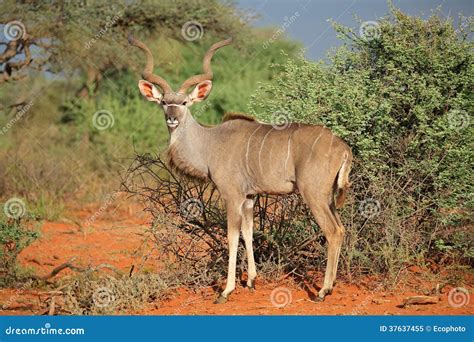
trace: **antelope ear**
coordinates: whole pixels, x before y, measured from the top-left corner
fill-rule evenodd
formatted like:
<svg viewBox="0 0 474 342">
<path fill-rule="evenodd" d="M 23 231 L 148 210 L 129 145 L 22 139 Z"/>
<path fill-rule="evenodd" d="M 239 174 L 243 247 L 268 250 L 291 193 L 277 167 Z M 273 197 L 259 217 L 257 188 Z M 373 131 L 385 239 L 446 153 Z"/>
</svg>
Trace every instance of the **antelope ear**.
<svg viewBox="0 0 474 342">
<path fill-rule="evenodd" d="M 160 103 L 163 96 L 159 90 L 151 83 L 147 81 L 143 80 L 138 81 L 138 86 L 141 93 L 148 101 L 156 102 Z"/>
<path fill-rule="evenodd" d="M 205 81 L 201 82 L 198 84 L 196 86 L 193 90 L 190 95 L 190 99 L 192 103 L 195 103 L 200 102 L 206 99 L 210 93 L 210 92 L 212 88 L 212 83 L 209 79 Z"/>
</svg>

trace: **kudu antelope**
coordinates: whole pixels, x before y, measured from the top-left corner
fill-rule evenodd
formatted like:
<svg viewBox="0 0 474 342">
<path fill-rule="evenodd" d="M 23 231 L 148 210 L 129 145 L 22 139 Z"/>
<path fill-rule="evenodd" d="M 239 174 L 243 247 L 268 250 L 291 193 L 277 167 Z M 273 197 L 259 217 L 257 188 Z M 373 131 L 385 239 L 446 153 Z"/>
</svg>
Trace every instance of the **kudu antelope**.
<svg viewBox="0 0 474 342">
<path fill-rule="evenodd" d="M 227 215 L 227 231 L 229 254 L 227 284 L 215 303 L 225 303 L 235 287 L 236 261 L 240 230 L 245 244 L 248 264 L 248 287 L 253 289 L 256 274 L 252 243 L 253 235 L 253 197 L 257 194 L 289 194 L 298 190 L 328 240 L 327 266 L 323 286 L 316 297 L 321 300 L 332 291 L 345 229 L 336 211 L 342 205 L 350 183 L 348 178 L 353 156 L 348 145 L 324 126 L 301 124 L 291 124 L 283 128 L 259 122 L 242 115 L 229 116 L 222 124 L 212 127 L 201 126 L 192 116 L 189 107 L 193 104 L 205 100 L 211 91 L 213 74 L 211 68 L 211 60 L 216 50 L 231 43 L 231 38 L 212 45 L 204 57 L 203 65 L 204 73 L 188 78 L 175 93 L 161 76 L 153 74 L 154 60 L 148 46 L 130 36 L 129 43 L 143 50 L 146 57 L 146 65 L 143 72 L 143 79 L 138 82 L 139 90 L 146 99 L 159 105 L 163 108 L 170 136 L 168 155 L 170 164 L 188 176 L 211 180 L 215 184 L 226 203 Z M 192 86 L 196 86 L 188 95 L 187 90 Z"/>
</svg>

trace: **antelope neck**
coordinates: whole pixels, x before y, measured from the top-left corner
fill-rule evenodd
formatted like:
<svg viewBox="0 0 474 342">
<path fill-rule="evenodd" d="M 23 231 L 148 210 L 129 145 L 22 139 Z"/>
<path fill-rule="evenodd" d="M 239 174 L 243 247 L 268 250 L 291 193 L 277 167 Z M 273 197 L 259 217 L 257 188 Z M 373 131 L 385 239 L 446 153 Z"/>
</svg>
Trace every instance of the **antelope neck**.
<svg viewBox="0 0 474 342">
<path fill-rule="evenodd" d="M 172 164 L 181 171 L 190 175 L 200 178 L 207 178 L 209 173 L 209 160 L 212 142 L 211 129 L 202 126 L 197 123 L 189 112 L 186 119 L 171 135 L 168 152 L 169 158 Z"/>
</svg>

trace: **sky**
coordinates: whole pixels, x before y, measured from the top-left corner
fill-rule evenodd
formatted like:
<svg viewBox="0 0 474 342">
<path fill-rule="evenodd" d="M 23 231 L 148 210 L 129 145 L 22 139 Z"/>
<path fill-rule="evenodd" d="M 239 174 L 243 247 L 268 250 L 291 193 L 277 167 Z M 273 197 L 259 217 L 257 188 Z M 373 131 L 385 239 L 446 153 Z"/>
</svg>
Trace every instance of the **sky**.
<svg viewBox="0 0 474 342">
<path fill-rule="evenodd" d="M 358 33 L 359 25 L 354 16 L 363 21 L 375 21 L 380 17 L 388 13 L 388 2 L 384 0 L 238 0 L 236 3 L 239 8 L 249 10 L 260 17 L 251 24 L 258 27 L 269 27 L 281 28 L 287 21 L 286 35 L 291 38 L 300 41 L 307 49 L 306 57 L 315 60 L 325 58 L 329 49 L 341 44 L 328 20 L 332 19 L 346 26 L 354 28 Z M 452 17 L 457 19 L 459 13 L 469 16 L 473 14 L 474 0 L 393 0 L 392 3 L 398 8 L 411 15 L 428 17 L 432 10 L 440 6 L 442 15 L 446 17 Z"/>
</svg>

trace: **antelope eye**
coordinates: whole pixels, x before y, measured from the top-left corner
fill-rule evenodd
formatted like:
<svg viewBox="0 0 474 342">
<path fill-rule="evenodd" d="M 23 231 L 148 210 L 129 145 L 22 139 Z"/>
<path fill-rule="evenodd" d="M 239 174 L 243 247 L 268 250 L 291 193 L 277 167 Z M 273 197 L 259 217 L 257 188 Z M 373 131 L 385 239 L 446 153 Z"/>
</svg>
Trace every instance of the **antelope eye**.
<svg viewBox="0 0 474 342">
<path fill-rule="evenodd" d="M 183 101 L 182 104 L 182 105 L 186 105 L 187 103 L 187 101 Z"/>
<path fill-rule="evenodd" d="M 163 99 L 161 102 L 161 105 L 167 105 L 167 104 Z"/>
</svg>

